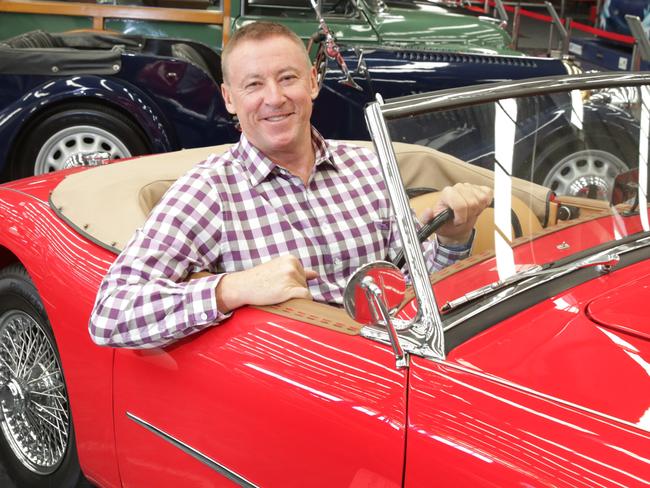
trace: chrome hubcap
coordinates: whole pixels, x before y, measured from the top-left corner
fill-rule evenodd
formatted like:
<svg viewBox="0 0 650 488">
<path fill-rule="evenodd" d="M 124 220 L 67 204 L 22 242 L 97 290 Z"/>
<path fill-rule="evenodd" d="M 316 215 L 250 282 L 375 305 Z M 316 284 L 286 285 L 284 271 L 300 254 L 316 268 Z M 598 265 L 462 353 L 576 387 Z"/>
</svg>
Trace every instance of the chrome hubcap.
<svg viewBox="0 0 650 488">
<path fill-rule="evenodd" d="M 94 126 L 74 126 L 62 130 L 51 136 L 45 143 L 37 155 L 34 172 L 37 175 L 63 169 L 67 160 L 72 156 L 78 154 L 84 155 L 88 154 L 109 153 L 109 159 L 116 159 L 130 157 L 131 153 L 123 142 L 110 132 Z"/>
<path fill-rule="evenodd" d="M 620 173 L 629 170 L 626 164 L 613 154 L 603 150 L 581 150 L 569 155 L 556 164 L 544 179 L 543 185 L 549 187 L 559 195 L 568 195 L 586 197 L 607 200 L 611 198 L 615 178 Z"/>
<path fill-rule="evenodd" d="M 69 443 L 70 417 L 66 390 L 59 362 L 51 342 L 39 324 L 27 313 L 17 310 L 11 310 L 0 316 L 0 429 L 18 460 L 30 471 L 43 475 L 53 473 L 63 459 Z"/>
</svg>

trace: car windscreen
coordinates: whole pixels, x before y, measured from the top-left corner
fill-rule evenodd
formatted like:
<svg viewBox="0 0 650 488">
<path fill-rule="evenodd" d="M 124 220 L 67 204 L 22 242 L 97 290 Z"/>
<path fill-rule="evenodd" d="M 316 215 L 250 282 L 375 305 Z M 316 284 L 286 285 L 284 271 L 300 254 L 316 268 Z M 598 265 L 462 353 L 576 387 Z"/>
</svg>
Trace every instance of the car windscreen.
<svg viewBox="0 0 650 488">
<path fill-rule="evenodd" d="M 542 80 L 539 90 L 523 90 L 516 84 L 482 89 L 478 87 L 435 95 L 418 95 L 385 105 L 384 111 L 391 140 L 421 146 L 453 159 L 464 169 L 454 176 L 446 168 L 431 172 L 425 169 L 401 171 L 405 186 L 417 189 L 418 194 L 464 180 L 493 187 L 494 203 L 478 220 L 472 253 L 474 262 L 486 260 L 485 274 L 475 273 L 451 294 L 460 295 L 497 281 L 506 280 L 517 274 L 581 258 L 607 246 L 626 241 L 649 230 L 647 208 L 647 172 L 650 87 L 640 82 L 632 86 L 619 83 L 587 89 L 549 89 Z M 434 159 L 429 164 L 440 165 Z"/>
</svg>

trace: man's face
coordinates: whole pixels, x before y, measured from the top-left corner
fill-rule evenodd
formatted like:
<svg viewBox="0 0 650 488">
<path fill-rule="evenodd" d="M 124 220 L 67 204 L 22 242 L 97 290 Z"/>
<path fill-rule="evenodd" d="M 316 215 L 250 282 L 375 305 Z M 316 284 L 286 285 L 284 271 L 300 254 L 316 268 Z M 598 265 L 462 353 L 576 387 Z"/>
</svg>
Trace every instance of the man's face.
<svg viewBox="0 0 650 488">
<path fill-rule="evenodd" d="M 227 61 L 227 82 L 222 85 L 222 92 L 228 111 L 238 116 L 243 132 L 251 143 L 271 158 L 304 146 L 305 141 L 310 141 L 310 118 L 312 110 L 312 101 L 318 93 L 315 70 L 309 67 L 304 52 L 291 40 L 281 36 L 273 36 L 262 41 L 242 41 L 230 54 Z"/>
</svg>

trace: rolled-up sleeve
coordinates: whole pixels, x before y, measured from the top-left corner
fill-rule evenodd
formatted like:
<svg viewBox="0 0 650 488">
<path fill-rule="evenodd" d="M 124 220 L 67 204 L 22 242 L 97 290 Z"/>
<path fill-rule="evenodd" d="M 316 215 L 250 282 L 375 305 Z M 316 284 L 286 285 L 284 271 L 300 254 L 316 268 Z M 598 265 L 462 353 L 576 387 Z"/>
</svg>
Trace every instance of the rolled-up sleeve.
<svg viewBox="0 0 650 488">
<path fill-rule="evenodd" d="M 143 228 L 138 230 L 110 268 L 100 286 L 89 324 L 90 337 L 98 344 L 118 347 L 145 348 L 159 347 L 218 323 L 230 315 L 217 311 L 216 288 L 223 274 L 212 274 L 189 280 L 190 274 L 202 271 L 215 272 L 215 265 L 208 263 L 199 249 L 212 248 L 216 255 L 219 245 L 219 213 L 214 204 L 207 211 L 205 205 L 207 189 L 204 184 L 187 178 L 170 190 L 148 218 Z M 210 227 L 206 229 L 207 220 Z"/>
</svg>

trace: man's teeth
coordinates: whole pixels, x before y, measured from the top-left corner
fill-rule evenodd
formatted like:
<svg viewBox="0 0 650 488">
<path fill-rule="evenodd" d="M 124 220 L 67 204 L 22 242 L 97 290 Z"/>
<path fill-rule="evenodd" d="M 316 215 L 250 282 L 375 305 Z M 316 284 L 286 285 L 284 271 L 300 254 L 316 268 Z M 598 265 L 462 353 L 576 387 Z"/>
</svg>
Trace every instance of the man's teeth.
<svg viewBox="0 0 650 488">
<path fill-rule="evenodd" d="M 276 115 L 278 116 L 267 117 L 266 120 L 274 122 L 275 121 L 279 121 L 287 117 L 289 115 Z"/>
</svg>

